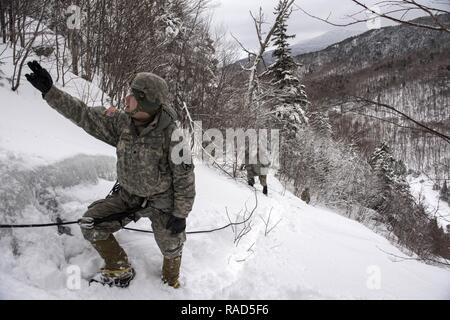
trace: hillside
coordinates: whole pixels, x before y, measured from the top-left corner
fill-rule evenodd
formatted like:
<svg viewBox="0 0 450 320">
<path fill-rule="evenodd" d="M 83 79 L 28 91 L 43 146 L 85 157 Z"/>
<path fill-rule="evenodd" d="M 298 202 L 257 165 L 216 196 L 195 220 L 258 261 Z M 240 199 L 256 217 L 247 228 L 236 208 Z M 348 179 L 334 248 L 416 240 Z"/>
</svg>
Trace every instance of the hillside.
<svg viewBox="0 0 450 320">
<path fill-rule="evenodd" d="M 347 39 L 317 52 L 303 54 L 296 57 L 297 61 L 303 65 L 299 70 L 303 77 L 309 97 L 314 105 L 328 112 L 333 125 L 333 129 L 337 137 L 353 140 L 360 146 L 362 151 L 370 153 L 375 145 L 384 139 L 391 145 L 397 158 L 402 159 L 411 169 L 443 174 L 445 169 L 441 164 L 450 164 L 449 156 L 450 150 L 448 144 L 428 134 L 410 122 L 404 121 L 388 110 L 367 106 L 363 106 L 348 101 L 348 97 L 358 96 L 388 104 L 418 121 L 444 133 L 450 131 L 450 87 L 450 34 L 403 25 L 375 29 Z M 440 18 L 445 23 L 450 24 L 450 15 L 445 15 Z M 417 18 L 415 22 L 426 23 L 428 18 Z"/>
</svg>

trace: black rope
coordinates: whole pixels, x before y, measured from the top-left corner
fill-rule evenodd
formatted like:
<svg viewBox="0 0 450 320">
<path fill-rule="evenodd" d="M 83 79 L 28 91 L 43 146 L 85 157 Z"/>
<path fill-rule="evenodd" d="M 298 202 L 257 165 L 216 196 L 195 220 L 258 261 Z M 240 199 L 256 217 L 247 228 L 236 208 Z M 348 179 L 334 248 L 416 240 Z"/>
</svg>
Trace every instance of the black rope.
<svg viewBox="0 0 450 320">
<path fill-rule="evenodd" d="M 115 213 L 103 218 L 94 218 L 94 225 L 96 225 L 104 222 L 117 221 L 121 224 L 121 228 L 127 230 L 146 233 L 154 233 L 153 231 L 149 230 L 138 229 L 126 227 L 122 225 L 122 219 L 129 218 L 133 220 L 134 213 L 138 211 L 143 208 L 136 208 L 130 211 L 122 213 Z M 81 219 L 74 221 L 62 222 L 39 224 L 0 224 L 0 229 L 7 228 L 28 228 L 45 227 L 65 225 L 78 224 L 80 223 Z M 248 217 L 240 222 L 231 222 L 224 226 L 212 229 L 207 230 L 191 231 L 187 231 L 186 234 L 212 233 L 213 232 L 222 230 L 234 225 L 238 225 L 246 223 L 252 216 L 257 207 L 258 203 L 255 189 L 255 206 Z M 162 211 L 157 208 L 153 208 L 156 209 Z"/>
<path fill-rule="evenodd" d="M 222 230 L 229 227 L 233 225 L 239 225 L 245 223 L 250 219 L 251 215 L 248 218 L 240 222 L 230 223 L 222 227 L 219 227 L 214 229 L 206 230 L 190 231 L 186 231 L 186 234 L 192 234 L 207 233 L 211 233 L 213 232 Z M 150 230 L 136 229 L 137 228 L 122 227 L 122 229 L 139 232 L 147 233 L 151 233 L 153 234 L 154 232 Z"/>
<path fill-rule="evenodd" d="M 78 224 L 79 222 L 79 220 L 75 220 L 77 221 L 59 222 L 55 223 L 37 224 L 0 224 L 0 228 L 30 228 L 43 227 L 56 226 L 63 225 Z"/>
<path fill-rule="evenodd" d="M 75 221 L 72 221 L 56 223 L 36 224 L 0 224 L 0 228 L 28 228 L 45 227 L 65 225 L 78 224 L 79 220 Z M 222 230 L 229 227 L 233 225 L 238 225 L 242 224 L 246 222 L 250 219 L 251 215 L 248 218 L 240 222 L 230 223 L 224 226 L 218 228 L 207 230 L 191 231 L 187 231 L 186 234 L 209 233 Z M 154 233 L 153 231 L 133 228 L 123 226 L 122 229 L 139 232 L 148 233 Z M 118 219 L 112 220 L 114 219 L 106 220 L 100 222 L 94 221 L 94 225 L 107 221 L 119 221 Z"/>
<path fill-rule="evenodd" d="M 75 221 L 63 222 L 56 223 L 36 224 L 22 224 L 16 225 L 4 224 L 0 224 L 0 228 L 26 228 L 43 227 L 56 226 L 63 225 L 78 224 L 80 220 Z M 238 225 L 246 223 L 251 217 L 254 211 L 244 220 L 239 222 L 230 223 L 224 226 L 213 229 L 206 230 L 192 231 L 187 231 L 186 234 L 209 233 L 222 230 L 227 228 L 233 225 Z M 122 229 L 139 232 L 148 233 L 154 233 L 153 231 L 133 228 L 122 226 Z M 101 221 L 94 220 L 94 225 L 104 222 L 109 221 L 120 221 L 123 219 L 106 219 L 111 217 L 109 216 L 101 219 Z"/>
<path fill-rule="evenodd" d="M 257 207 L 258 203 L 257 199 L 256 190 L 255 191 L 255 206 L 252 210 L 250 214 L 247 218 L 240 222 L 231 222 L 228 224 L 224 226 L 212 229 L 206 230 L 191 231 L 187 231 L 186 234 L 191 234 L 210 233 L 222 230 L 234 225 L 238 225 L 246 223 L 252 216 Z M 154 233 L 153 231 L 140 229 L 131 228 L 122 226 L 122 229 L 139 232 L 148 233 Z"/>
</svg>

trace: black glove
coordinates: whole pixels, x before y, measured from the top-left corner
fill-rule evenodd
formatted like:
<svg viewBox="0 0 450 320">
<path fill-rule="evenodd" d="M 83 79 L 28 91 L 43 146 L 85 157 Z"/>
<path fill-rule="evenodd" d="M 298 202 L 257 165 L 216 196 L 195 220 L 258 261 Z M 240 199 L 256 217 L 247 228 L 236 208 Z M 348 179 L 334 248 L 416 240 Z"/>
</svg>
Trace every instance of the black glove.
<svg viewBox="0 0 450 320">
<path fill-rule="evenodd" d="M 34 60 L 34 61 L 27 63 L 28 67 L 34 72 L 30 74 L 25 74 L 26 79 L 36 88 L 42 92 L 42 96 L 44 97 L 46 93 L 50 90 L 53 84 L 52 78 L 46 69 L 42 68 L 38 62 Z"/>
<path fill-rule="evenodd" d="M 171 234 L 176 234 L 180 233 L 185 230 L 186 226 L 186 219 L 184 218 L 179 218 L 172 215 L 171 214 L 165 228 L 171 230 Z"/>
</svg>

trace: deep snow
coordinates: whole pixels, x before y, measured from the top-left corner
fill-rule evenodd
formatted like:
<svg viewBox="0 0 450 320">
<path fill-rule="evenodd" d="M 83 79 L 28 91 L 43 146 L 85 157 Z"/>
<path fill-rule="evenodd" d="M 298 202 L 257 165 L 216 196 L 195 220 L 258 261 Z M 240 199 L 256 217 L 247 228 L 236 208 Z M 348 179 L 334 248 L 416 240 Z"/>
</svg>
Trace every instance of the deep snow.
<svg viewBox="0 0 450 320">
<path fill-rule="evenodd" d="M 274 176 L 269 175 L 269 197 L 264 197 L 258 185 L 256 193 L 258 204 L 251 221 L 251 231 L 236 244 L 232 228 L 212 233 L 189 235 L 184 249 L 181 280 L 182 288 L 175 290 L 162 284 L 159 278 L 162 258 L 152 235 L 123 230 L 117 233 L 117 238 L 124 247 L 137 271 L 136 278 L 128 289 L 111 288 L 97 285 L 89 287 L 86 279 L 101 266 L 101 259 L 83 238 L 77 226 L 71 226 L 72 236 L 57 233 L 56 228 L 0 230 L 0 298 L 7 299 L 235 299 L 450 299 L 450 270 L 396 257 L 405 255 L 388 241 L 359 223 L 346 218 L 328 209 L 310 206 L 286 191 Z M 6 80 L 2 78 L 0 90 L 1 111 L 0 126 L 0 171 L 2 178 L 7 175 L 20 186 L 21 181 L 28 181 L 31 196 L 43 188 L 57 201 L 57 213 L 65 220 L 73 220 L 81 216 L 90 202 L 106 196 L 114 182 L 112 178 L 108 180 L 98 174 L 99 170 L 108 168 L 107 162 L 98 170 L 92 170 L 74 185 L 59 183 L 80 175 L 73 157 L 82 154 L 94 161 L 96 155 L 115 156 L 114 149 L 91 137 L 46 105 L 40 96 L 24 79 L 18 93 L 11 92 Z M 255 192 L 240 180 L 236 181 L 205 165 L 196 163 L 197 197 L 188 221 L 188 230 L 201 230 L 221 226 L 228 223 L 227 212 L 233 220 L 240 220 L 243 209 L 252 210 L 255 204 Z M 0 192 L 10 202 L 2 204 L 4 209 L 8 204 L 19 210 L 15 218 L 0 213 L 0 222 L 13 220 L 17 223 L 49 221 L 55 213 L 33 201 L 20 206 L 19 201 L 11 201 L 16 195 L 13 187 Z M 67 285 L 71 266 L 79 266 L 82 276 L 81 289 L 71 290 Z M 87 83 L 73 76 L 68 92 L 80 94 Z M 52 165 L 55 179 L 49 180 L 39 172 Z M 270 213 L 270 226 L 279 224 L 265 236 L 265 223 Z M 149 228 L 149 220 L 142 220 L 130 227 Z M 7 75 L 12 74 L 6 63 L 0 69 Z M 69 159 L 62 171 L 60 160 Z M 22 175 L 11 174 L 22 171 Z M 86 165 L 85 170 L 93 169 Z M 28 176 L 28 180 L 19 177 Z"/>
</svg>

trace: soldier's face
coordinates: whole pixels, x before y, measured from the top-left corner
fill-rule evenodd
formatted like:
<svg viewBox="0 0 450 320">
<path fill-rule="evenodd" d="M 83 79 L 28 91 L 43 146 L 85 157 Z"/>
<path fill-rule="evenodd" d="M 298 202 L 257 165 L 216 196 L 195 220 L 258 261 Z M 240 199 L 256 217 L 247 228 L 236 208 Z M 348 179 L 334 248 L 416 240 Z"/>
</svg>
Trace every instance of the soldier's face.
<svg viewBox="0 0 450 320">
<path fill-rule="evenodd" d="M 125 97 L 125 111 L 126 113 L 130 113 L 134 111 L 137 107 L 138 103 L 134 96 L 130 93 Z M 145 112 L 140 111 L 130 116 L 136 120 L 145 121 L 151 118 L 149 114 Z"/>
<path fill-rule="evenodd" d="M 130 93 L 125 97 L 125 112 L 129 113 L 130 112 L 131 112 L 137 108 L 138 103 L 134 96 Z"/>
</svg>

